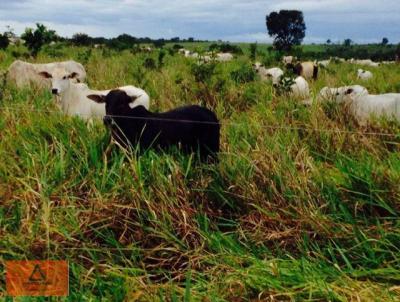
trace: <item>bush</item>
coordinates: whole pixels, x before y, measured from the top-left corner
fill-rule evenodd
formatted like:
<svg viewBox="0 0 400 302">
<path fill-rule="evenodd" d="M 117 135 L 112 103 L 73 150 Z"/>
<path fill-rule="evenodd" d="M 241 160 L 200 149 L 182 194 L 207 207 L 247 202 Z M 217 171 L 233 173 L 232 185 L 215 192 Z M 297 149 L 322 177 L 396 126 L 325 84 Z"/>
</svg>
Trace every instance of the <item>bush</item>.
<svg viewBox="0 0 400 302">
<path fill-rule="evenodd" d="M 191 72 L 195 78 L 195 81 L 201 83 L 205 83 L 209 81 L 215 73 L 216 63 L 213 62 L 209 64 L 203 64 L 199 65 L 194 63 L 191 67 Z"/>
<path fill-rule="evenodd" d="M 237 54 L 243 54 L 243 53 L 242 49 L 238 46 L 227 43 L 219 44 L 214 43 L 209 46 L 209 50 L 212 51 L 227 53 L 227 52 Z"/>
<path fill-rule="evenodd" d="M 255 80 L 256 74 L 252 67 L 247 65 L 243 65 L 238 69 L 236 70 L 231 72 L 231 78 L 237 83 L 244 83 L 251 82 Z"/>
<path fill-rule="evenodd" d="M 72 44 L 78 46 L 88 46 L 92 44 L 92 38 L 88 35 L 84 33 L 78 33 L 74 34 L 71 40 Z"/>
<path fill-rule="evenodd" d="M 6 49 L 9 45 L 9 40 L 7 35 L 5 34 L 0 34 L 0 49 Z"/>
<path fill-rule="evenodd" d="M 88 49 L 87 49 L 79 53 L 78 54 L 78 61 L 82 63 L 83 64 L 87 64 L 92 54 L 92 49 L 90 48 Z"/>
<path fill-rule="evenodd" d="M 183 49 L 184 47 L 182 45 L 178 44 L 174 44 L 172 48 L 176 51 L 180 50 L 178 49 Z"/>
<path fill-rule="evenodd" d="M 257 43 L 252 43 L 254 44 L 250 44 L 250 59 L 254 62 L 256 60 L 257 52 Z"/>
<path fill-rule="evenodd" d="M 56 40 L 57 37 L 55 31 L 47 29 L 43 24 L 36 23 L 36 31 L 31 28 L 27 28 L 23 34 L 22 33 L 21 38 L 25 40 L 25 44 L 33 56 L 36 56 L 40 50 L 44 45 Z"/>
<path fill-rule="evenodd" d="M 166 55 L 167 54 L 165 50 L 161 49 L 159 52 L 158 57 L 158 68 L 161 69 L 163 67 L 164 63 L 164 59 Z"/>
<path fill-rule="evenodd" d="M 146 58 L 143 64 L 144 67 L 148 69 L 156 69 L 157 67 L 155 60 L 152 58 Z"/>
<path fill-rule="evenodd" d="M 63 57 L 64 55 L 63 48 L 62 44 L 59 44 L 55 45 L 46 45 L 43 49 L 42 51 L 50 57 L 55 58 Z"/>
</svg>

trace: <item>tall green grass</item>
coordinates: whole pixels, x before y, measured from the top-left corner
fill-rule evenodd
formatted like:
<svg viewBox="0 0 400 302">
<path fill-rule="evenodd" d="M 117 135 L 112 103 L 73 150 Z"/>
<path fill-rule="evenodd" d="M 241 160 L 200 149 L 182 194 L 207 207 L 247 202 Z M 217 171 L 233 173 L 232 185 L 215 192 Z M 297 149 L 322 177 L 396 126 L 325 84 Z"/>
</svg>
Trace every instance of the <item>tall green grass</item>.
<svg viewBox="0 0 400 302">
<path fill-rule="evenodd" d="M 245 301 L 254 300 L 279 301 L 398 301 L 400 276 L 400 126 L 388 121 L 379 121 L 367 127 L 361 127 L 339 107 L 316 104 L 307 108 L 290 98 L 277 96 L 269 84 L 236 75 L 252 63 L 245 55 L 232 62 L 217 64 L 211 75 L 197 82 L 195 62 L 177 55 L 167 55 L 161 68 L 147 69 L 143 63 L 150 57 L 157 61 L 158 55 L 93 49 L 89 55 L 87 49 L 70 47 L 59 49 L 56 60 L 84 58 L 90 87 L 98 90 L 130 84 L 142 87 L 151 95 L 151 110 L 162 111 L 186 104 L 201 104 L 215 110 L 222 123 L 220 162 L 214 165 L 199 164 L 193 156 L 182 155 L 176 150 L 164 153 L 149 151 L 141 156 L 112 147 L 108 153 L 110 135 L 99 120 L 90 126 L 77 117 L 67 117 L 57 110 L 49 92 L 32 89 L 18 90 L 9 83 L 4 89 L 0 109 L 0 265 L 11 259 L 68 259 L 70 265 L 70 301 Z M 356 65 L 334 64 L 321 71 L 319 79 L 310 84 L 314 95 L 324 86 L 339 86 L 356 83 Z M 364 84 L 371 93 L 399 92 L 400 66 L 374 68 L 375 80 Z M 0 53 L 2 70 L 13 60 L 10 51 Z M 42 51 L 36 62 L 52 61 L 48 53 Z M 0 278 L 0 297 L 6 298 L 4 278 Z M 362 132 L 380 132 L 393 136 L 367 135 Z"/>
</svg>

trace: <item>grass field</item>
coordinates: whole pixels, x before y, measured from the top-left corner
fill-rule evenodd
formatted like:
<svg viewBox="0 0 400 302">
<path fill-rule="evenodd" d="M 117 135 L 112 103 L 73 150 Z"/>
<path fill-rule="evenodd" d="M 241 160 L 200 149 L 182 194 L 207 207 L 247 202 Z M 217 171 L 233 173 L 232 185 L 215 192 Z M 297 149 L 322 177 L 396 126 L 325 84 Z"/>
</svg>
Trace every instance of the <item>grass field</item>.
<svg viewBox="0 0 400 302">
<path fill-rule="evenodd" d="M 116 147 L 106 156 L 110 135 L 100 120 L 89 126 L 78 117 L 70 118 L 59 112 L 49 91 L 34 89 L 18 90 L 8 83 L 4 88 L 0 105 L 0 300 L 6 298 L 3 262 L 13 259 L 67 259 L 70 266 L 70 301 L 400 301 L 400 125 L 389 121 L 377 121 L 366 127 L 360 127 L 341 107 L 314 103 L 313 107 L 304 107 L 298 101 L 275 94 L 271 86 L 258 80 L 244 80 L 231 74 L 241 74 L 252 65 L 246 54 L 231 62 L 219 64 L 198 82 L 194 78 L 203 72 L 192 66 L 194 62 L 181 56 L 168 54 L 160 68 L 150 69 L 143 66 L 145 59 L 152 56 L 157 63 L 158 53 L 146 54 L 69 47 L 58 49 L 56 53 L 40 53 L 36 62 L 72 59 L 82 62 L 87 69 L 89 86 L 97 90 L 130 84 L 143 88 L 150 94 L 152 111 L 162 111 L 186 104 L 200 104 L 214 109 L 222 123 L 220 162 L 215 165 L 198 164 L 193 157 L 174 151 L 163 154 L 151 150 L 139 158 Z M 322 70 L 318 80 L 310 84 L 314 95 L 324 86 L 339 86 L 356 83 L 356 66 L 348 64 L 332 64 L 328 70 Z M 371 93 L 400 92 L 400 65 L 388 65 L 374 69 L 375 79 L 364 84 Z M 3 71 L 14 60 L 10 51 L 0 51 L 0 66 Z M 48 301 L 43 298 L 20 301 Z"/>
</svg>

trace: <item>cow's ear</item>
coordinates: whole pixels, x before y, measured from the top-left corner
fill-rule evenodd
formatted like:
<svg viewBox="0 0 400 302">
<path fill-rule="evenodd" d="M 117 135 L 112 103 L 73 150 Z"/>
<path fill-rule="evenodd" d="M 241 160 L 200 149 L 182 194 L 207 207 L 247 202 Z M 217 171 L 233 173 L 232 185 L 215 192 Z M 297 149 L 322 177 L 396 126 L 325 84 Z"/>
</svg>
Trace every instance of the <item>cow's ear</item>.
<svg viewBox="0 0 400 302">
<path fill-rule="evenodd" d="M 96 102 L 97 103 L 104 103 L 105 101 L 105 97 L 104 95 L 100 95 L 92 94 L 93 95 L 89 95 L 86 97 Z"/>
<path fill-rule="evenodd" d="M 78 73 L 74 72 L 72 72 L 68 77 L 69 79 L 73 79 L 78 77 L 80 75 Z"/>
<path fill-rule="evenodd" d="M 53 77 L 52 76 L 50 73 L 49 73 L 45 71 L 40 72 L 38 74 L 44 78 L 48 79 Z"/>
<path fill-rule="evenodd" d="M 129 107 L 132 108 L 136 107 L 135 106 L 135 102 L 139 97 L 140 99 L 141 95 L 137 96 L 129 96 L 129 97 L 131 100 L 130 104 L 129 102 Z"/>
</svg>

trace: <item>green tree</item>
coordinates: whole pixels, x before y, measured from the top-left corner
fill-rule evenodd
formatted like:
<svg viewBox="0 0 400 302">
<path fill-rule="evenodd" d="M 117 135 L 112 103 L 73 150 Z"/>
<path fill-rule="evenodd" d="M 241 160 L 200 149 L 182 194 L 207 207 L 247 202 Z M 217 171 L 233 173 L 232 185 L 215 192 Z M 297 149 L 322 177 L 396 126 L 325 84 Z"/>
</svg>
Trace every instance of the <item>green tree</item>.
<svg viewBox="0 0 400 302">
<path fill-rule="evenodd" d="M 72 36 L 71 41 L 74 45 L 81 46 L 88 46 L 92 43 L 92 39 L 88 34 L 84 33 L 76 33 Z"/>
<path fill-rule="evenodd" d="M 345 39 L 343 43 L 344 46 L 349 47 L 353 44 L 353 41 L 352 40 L 348 38 L 349 39 Z"/>
<path fill-rule="evenodd" d="M 382 43 L 381 44 L 385 46 L 388 45 L 389 41 L 388 38 L 384 37 L 382 40 Z"/>
<path fill-rule="evenodd" d="M 36 25 L 36 29 L 34 30 L 31 28 L 26 28 L 25 31 L 21 36 L 21 38 L 25 40 L 25 43 L 31 53 L 31 55 L 36 56 L 42 47 L 44 45 L 56 40 L 57 38 L 56 31 L 47 29 L 45 25 L 37 23 Z"/>
<path fill-rule="evenodd" d="M 266 24 L 268 31 L 269 35 L 274 38 L 274 45 L 277 50 L 291 50 L 293 45 L 300 45 L 303 40 L 305 36 L 306 25 L 305 24 L 303 14 L 301 11 L 295 10 L 282 10 L 278 12 L 271 12 L 266 18 Z"/>
</svg>

